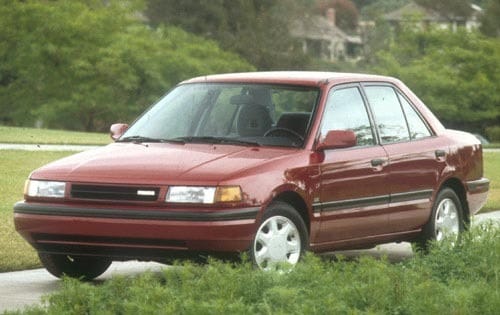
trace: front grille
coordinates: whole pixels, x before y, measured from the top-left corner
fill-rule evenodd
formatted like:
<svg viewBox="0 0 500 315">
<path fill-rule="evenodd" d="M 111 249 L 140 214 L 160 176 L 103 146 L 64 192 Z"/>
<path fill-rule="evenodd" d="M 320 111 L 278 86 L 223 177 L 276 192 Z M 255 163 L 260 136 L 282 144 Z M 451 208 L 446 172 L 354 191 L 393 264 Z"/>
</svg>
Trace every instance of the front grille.
<svg viewBox="0 0 500 315">
<path fill-rule="evenodd" d="M 108 200 L 125 201 L 157 201 L 159 194 L 159 188 L 151 187 L 141 187 L 119 186 L 93 185 L 77 184 L 73 184 L 71 188 L 71 197 L 78 199 Z"/>
</svg>

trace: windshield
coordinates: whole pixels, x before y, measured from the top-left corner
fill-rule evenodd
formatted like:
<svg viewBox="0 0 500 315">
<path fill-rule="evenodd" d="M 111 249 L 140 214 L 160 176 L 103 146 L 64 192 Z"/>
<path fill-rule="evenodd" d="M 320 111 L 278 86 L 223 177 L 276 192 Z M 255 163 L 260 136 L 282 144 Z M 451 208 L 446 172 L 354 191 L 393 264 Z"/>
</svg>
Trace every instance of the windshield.
<svg viewBox="0 0 500 315">
<path fill-rule="evenodd" d="M 252 84 L 234 84 L 198 83 L 181 85 L 177 87 L 169 93 L 140 117 L 118 141 L 147 141 L 202 142 L 228 144 L 255 145 L 290 146 L 301 147 L 307 134 L 319 93 L 319 89 L 306 87 Z"/>
</svg>

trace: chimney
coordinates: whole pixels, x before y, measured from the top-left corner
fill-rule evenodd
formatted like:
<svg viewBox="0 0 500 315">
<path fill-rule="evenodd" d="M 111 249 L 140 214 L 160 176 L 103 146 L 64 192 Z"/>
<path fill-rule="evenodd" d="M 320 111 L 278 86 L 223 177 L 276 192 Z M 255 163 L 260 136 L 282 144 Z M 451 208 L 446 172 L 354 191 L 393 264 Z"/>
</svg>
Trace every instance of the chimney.
<svg viewBox="0 0 500 315">
<path fill-rule="evenodd" d="M 335 26 L 336 21 L 335 18 L 335 9 L 333 8 L 328 8 L 326 14 L 328 21 L 331 26 Z"/>
</svg>

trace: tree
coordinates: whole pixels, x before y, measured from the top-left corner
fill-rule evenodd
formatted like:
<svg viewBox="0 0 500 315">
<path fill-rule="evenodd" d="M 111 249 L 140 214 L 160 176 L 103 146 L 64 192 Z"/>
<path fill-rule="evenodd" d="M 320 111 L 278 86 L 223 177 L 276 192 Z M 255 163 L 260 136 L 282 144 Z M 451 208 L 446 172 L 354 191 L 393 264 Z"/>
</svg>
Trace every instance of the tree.
<svg viewBox="0 0 500 315">
<path fill-rule="evenodd" d="M 480 29 L 482 33 L 488 36 L 493 37 L 500 37 L 500 1 L 496 0 L 488 0 L 484 9 L 484 14 L 481 20 L 481 25 Z"/>
<path fill-rule="evenodd" d="M 303 54 L 302 47 L 296 39 L 292 38 L 289 32 L 289 22 L 294 19 L 304 14 L 305 2 L 290 0 L 227 0 L 200 1 L 196 0 L 149 0 L 146 14 L 151 24 L 155 27 L 162 24 L 178 26 L 185 30 L 216 41 L 220 44 L 222 48 L 239 54 L 260 70 L 302 68 L 308 64 L 308 58 Z"/>
<path fill-rule="evenodd" d="M 372 68 L 373 71 L 398 77 L 408 84 L 439 117 L 449 127 L 483 133 L 487 127 L 500 125 L 500 96 L 497 91 L 500 78 L 500 41 L 482 37 L 479 33 L 462 30 L 455 32 L 434 29 L 424 32 L 406 29 L 399 35 L 398 40 L 393 42 L 389 48 L 377 54 L 377 65 Z"/>
<path fill-rule="evenodd" d="M 358 9 L 360 9 L 365 6 L 369 5 L 375 2 L 377 0 L 352 0 L 354 4 L 355 4 Z"/>
<path fill-rule="evenodd" d="M 130 120 L 176 83 L 192 76 L 218 72 L 250 70 L 255 69 L 236 55 L 223 51 L 214 43 L 175 28 L 162 28 L 152 30 L 137 19 L 137 13 L 141 9 L 140 2 L 108 1 L 88 0 L 84 1 L 11 1 L 0 7 L 0 61 L 0 103 L 3 109 L 0 113 L 1 123 L 13 125 L 32 125 L 38 121 L 46 127 L 82 130 L 104 130 L 113 122 Z"/>
</svg>

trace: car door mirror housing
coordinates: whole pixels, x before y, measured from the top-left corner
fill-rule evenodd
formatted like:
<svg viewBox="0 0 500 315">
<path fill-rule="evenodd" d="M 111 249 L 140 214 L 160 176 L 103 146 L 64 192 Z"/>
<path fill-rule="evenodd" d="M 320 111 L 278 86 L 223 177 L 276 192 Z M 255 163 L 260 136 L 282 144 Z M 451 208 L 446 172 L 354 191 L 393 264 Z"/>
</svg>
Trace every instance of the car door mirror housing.
<svg viewBox="0 0 500 315">
<path fill-rule="evenodd" d="M 329 130 L 323 140 L 319 142 L 316 148 L 318 150 L 336 149 L 341 148 L 346 148 L 353 147 L 357 145 L 357 140 L 356 136 L 354 132 L 350 130 Z"/>
<path fill-rule="evenodd" d="M 115 141 L 118 140 L 126 131 L 128 128 L 129 127 L 128 124 L 121 123 L 117 123 L 110 126 L 110 136 L 114 142 Z"/>
</svg>

